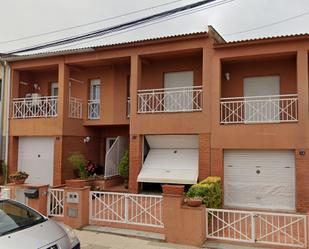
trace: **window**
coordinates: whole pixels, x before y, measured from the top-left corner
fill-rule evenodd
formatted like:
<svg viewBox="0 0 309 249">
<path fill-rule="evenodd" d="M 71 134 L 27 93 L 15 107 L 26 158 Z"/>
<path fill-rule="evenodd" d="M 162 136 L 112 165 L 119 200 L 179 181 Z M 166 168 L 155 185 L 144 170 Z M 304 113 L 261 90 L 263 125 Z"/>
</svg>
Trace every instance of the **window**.
<svg viewBox="0 0 309 249">
<path fill-rule="evenodd" d="M 101 83 L 99 79 L 94 79 L 96 80 L 91 80 L 90 85 L 90 100 L 99 100 L 100 98 L 100 87 Z"/>
<path fill-rule="evenodd" d="M 56 82 L 52 83 L 51 84 L 51 96 L 58 96 L 58 83 Z"/>
</svg>

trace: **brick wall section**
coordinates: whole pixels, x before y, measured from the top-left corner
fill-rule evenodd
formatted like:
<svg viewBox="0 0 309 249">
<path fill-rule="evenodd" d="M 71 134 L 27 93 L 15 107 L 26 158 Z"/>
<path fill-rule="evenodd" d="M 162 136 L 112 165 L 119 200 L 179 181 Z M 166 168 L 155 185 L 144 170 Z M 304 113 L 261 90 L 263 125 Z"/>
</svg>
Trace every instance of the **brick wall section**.
<svg viewBox="0 0 309 249">
<path fill-rule="evenodd" d="M 308 182 L 309 176 L 309 149 L 305 149 L 305 155 L 299 155 L 299 150 L 295 150 L 295 157 L 296 163 L 295 161 L 296 171 L 295 177 L 296 185 L 296 208 L 298 212 L 308 212 L 309 210 L 309 186 Z"/>
<path fill-rule="evenodd" d="M 17 171 L 18 165 L 18 137 L 9 136 L 9 150 L 8 167 L 8 175 L 12 173 L 13 172 Z"/>
<path fill-rule="evenodd" d="M 208 133 L 202 133 L 204 134 L 199 134 L 199 181 L 200 181 L 211 175 L 210 165 L 211 163 L 211 158 L 210 139 L 210 134 Z"/>
<path fill-rule="evenodd" d="M 68 162 L 68 157 L 74 152 L 79 152 L 84 155 L 86 160 L 90 160 L 96 163 L 100 163 L 100 138 L 99 136 L 93 137 L 90 138 L 90 142 L 86 144 L 84 142 L 84 136 L 63 136 L 62 139 L 62 154 L 61 169 L 62 177 L 61 175 L 62 182 L 63 184 L 66 179 L 75 178 L 77 177 L 74 174 L 72 165 Z"/>
<path fill-rule="evenodd" d="M 137 178 L 139 173 L 142 166 L 142 154 L 143 136 L 141 135 L 130 135 L 130 144 L 129 153 L 130 157 L 129 164 L 129 192 L 134 193 L 138 193 L 139 189 L 139 185 L 137 181 Z"/>
<path fill-rule="evenodd" d="M 219 148 L 212 148 L 211 151 L 211 175 L 214 176 L 219 176 L 223 178 L 224 174 L 223 167 L 223 149 Z"/>
<path fill-rule="evenodd" d="M 62 137 L 56 136 L 54 142 L 54 177 L 53 182 L 54 186 L 61 185 L 62 183 L 62 173 L 61 169 L 62 161 Z"/>
</svg>

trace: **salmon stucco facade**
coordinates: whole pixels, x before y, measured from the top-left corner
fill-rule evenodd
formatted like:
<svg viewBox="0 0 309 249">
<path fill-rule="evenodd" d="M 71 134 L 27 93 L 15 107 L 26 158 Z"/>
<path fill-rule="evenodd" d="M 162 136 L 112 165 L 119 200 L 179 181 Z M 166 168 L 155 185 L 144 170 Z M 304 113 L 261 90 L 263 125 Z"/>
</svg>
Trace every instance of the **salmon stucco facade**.
<svg viewBox="0 0 309 249">
<path fill-rule="evenodd" d="M 222 177 L 224 190 L 224 207 L 231 207 L 299 211 L 309 211 L 309 185 L 305 184 L 309 173 L 309 112 L 308 65 L 309 35 L 300 35 L 268 38 L 235 42 L 225 42 L 212 27 L 208 32 L 195 33 L 100 47 L 84 50 L 8 58 L 11 74 L 6 83 L 9 95 L 8 159 L 9 171 L 23 170 L 30 173 L 29 181 L 58 185 L 75 176 L 68 159 L 72 152 L 80 151 L 87 159 L 101 165 L 107 178 L 117 175 L 117 163 L 125 151 L 129 150 L 129 191 L 135 193 L 142 191 L 148 184 L 193 184 L 211 175 Z"/>
</svg>

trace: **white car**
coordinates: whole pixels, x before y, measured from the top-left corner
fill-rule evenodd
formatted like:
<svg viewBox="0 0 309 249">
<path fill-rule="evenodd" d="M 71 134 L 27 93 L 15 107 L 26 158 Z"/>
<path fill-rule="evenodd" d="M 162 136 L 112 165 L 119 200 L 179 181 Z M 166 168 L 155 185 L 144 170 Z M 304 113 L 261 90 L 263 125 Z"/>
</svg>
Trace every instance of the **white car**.
<svg viewBox="0 0 309 249">
<path fill-rule="evenodd" d="M 69 227 L 63 224 L 58 223 L 40 214 L 36 211 L 16 201 L 4 199 L 0 199 L 0 249 L 80 249 L 80 243 L 73 230 Z"/>
</svg>

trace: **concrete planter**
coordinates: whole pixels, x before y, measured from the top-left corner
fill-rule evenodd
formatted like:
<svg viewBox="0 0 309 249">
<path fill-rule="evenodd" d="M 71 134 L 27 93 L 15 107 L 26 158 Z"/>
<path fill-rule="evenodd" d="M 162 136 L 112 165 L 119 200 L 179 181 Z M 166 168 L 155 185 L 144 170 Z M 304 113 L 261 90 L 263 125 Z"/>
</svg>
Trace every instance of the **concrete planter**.
<svg viewBox="0 0 309 249">
<path fill-rule="evenodd" d="M 177 195 L 183 195 L 184 191 L 184 185 L 170 185 L 166 184 L 162 186 L 163 192 L 164 194 Z"/>
</svg>

